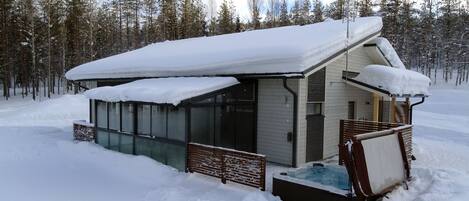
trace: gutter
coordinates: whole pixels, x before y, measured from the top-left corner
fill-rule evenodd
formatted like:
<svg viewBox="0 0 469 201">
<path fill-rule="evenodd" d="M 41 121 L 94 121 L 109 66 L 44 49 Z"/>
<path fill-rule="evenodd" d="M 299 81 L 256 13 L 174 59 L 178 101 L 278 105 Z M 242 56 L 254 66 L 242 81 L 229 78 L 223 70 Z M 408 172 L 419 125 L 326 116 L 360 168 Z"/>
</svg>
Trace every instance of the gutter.
<svg viewBox="0 0 469 201">
<path fill-rule="evenodd" d="M 421 104 L 424 103 L 425 99 L 425 97 L 422 97 L 421 101 L 418 102 L 411 105 L 409 110 L 409 114 L 410 118 L 409 120 L 410 124 L 412 124 L 413 114 L 412 115 L 413 111 L 413 107 Z"/>
<path fill-rule="evenodd" d="M 288 139 L 291 139 L 292 143 L 292 167 L 296 167 L 297 165 L 297 157 L 296 159 L 297 151 L 297 121 L 298 117 L 297 112 L 298 114 L 298 107 L 297 109 L 298 103 L 298 96 L 296 92 L 290 88 L 287 84 L 287 78 L 283 78 L 283 87 L 292 94 L 293 98 L 293 103 L 294 101 L 293 108 L 293 133 L 292 131 L 291 136 L 292 137 L 288 136 Z"/>
</svg>

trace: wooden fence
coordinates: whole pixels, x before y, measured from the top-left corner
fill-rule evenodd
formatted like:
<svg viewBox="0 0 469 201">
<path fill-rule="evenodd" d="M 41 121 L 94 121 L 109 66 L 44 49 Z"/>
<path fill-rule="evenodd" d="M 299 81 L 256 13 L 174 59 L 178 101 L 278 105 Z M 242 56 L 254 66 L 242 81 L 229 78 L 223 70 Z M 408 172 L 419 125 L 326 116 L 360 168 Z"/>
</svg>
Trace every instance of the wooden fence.
<svg viewBox="0 0 469 201">
<path fill-rule="evenodd" d="M 264 155 L 239 151 L 235 150 L 194 143 L 188 143 L 187 167 L 189 172 L 195 172 L 219 178 L 221 179 L 222 183 L 226 183 L 226 181 L 230 181 L 258 188 L 264 191 L 265 189 L 266 159 Z"/>
<path fill-rule="evenodd" d="M 403 128 L 404 124 L 395 123 L 377 122 L 372 121 L 352 120 L 340 120 L 340 137 L 339 142 L 341 146 L 353 137 L 351 136 L 367 133 L 392 129 L 397 129 L 396 132 L 401 132 L 403 137 L 407 158 L 410 164 L 412 157 L 412 126 L 404 127 Z M 344 155 L 342 155 L 346 153 L 339 152 L 339 164 L 343 164 Z"/>
</svg>

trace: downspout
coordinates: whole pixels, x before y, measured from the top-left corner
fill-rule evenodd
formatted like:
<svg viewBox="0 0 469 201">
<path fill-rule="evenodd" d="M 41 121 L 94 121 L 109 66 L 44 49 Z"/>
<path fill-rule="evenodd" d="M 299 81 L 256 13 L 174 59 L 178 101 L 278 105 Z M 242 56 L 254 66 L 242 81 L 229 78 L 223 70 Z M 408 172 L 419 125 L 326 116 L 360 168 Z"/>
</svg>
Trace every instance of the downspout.
<svg viewBox="0 0 469 201">
<path fill-rule="evenodd" d="M 412 124 L 413 114 L 413 107 L 421 104 L 424 103 L 425 99 L 425 97 L 422 97 L 421 101 L 418 102 L 411 105 L 409 111 L 410 109 L 409 113 L 410 113 L 409 117 L 410 116 L 409 120 L 410 124 Z"/>
<path fill-rule="evenodd" d="M 295 167 L 297 166 L 297 160 L 296 156 L 297 150 L 297 120 L 298 118 L 297 113 L 298 107 L 297 109 L 298 103 L 298 96 L 296 92 L 290 88 L 287 84 L 287 78 L 283 78 L 283 87 L 292 94 L 293 98 L 293 131 L 291 135 L 292 145 L 292 166 Z"/>
</svg>

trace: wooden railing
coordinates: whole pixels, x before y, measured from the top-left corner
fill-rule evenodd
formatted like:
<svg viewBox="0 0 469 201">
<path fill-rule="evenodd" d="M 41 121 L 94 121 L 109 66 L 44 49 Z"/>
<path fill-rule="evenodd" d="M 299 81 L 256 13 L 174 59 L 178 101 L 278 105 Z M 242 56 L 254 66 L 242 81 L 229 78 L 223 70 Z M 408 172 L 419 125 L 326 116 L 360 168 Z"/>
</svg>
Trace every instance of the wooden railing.
<svg viewBox="0 0 469 201">
<path fill-rule="evenodd" d="M 188 143 L 187 167 L 189 172 L 195 172 L 219 178 L 221 179 L 222 183 L 226 183 L 226 181 L 230 181 L 258 188 L 265 191 L 266 160 L 264 155 L 239 151 L 235 150 L 194 143 Z"/>
<path fill-rule="evenodd" d="M 90 123 L 87 122 L 83 120 L 78 120 L 80 121 L 74 121 L 73 124 L 73 132 L 74 140 L 81 141 L 94 141 L 96 134 L 94 124 Z"/>
<path fill-rule="evenodd" d="M 404 127 L 403 128 L 404 124 L 393 123 L 379 122 L 368 121 L 356 120 L 340 120 L 340 137 L 339 142 L 341 146 L 353 137 L 351 136 L 367 133 L 392 129 L 396 129 L 396 132 L 401 132 L 403 137 L 407 158 L 410 164 L 412 157 L 412 127 L 410 126 Z M 344 154 L 343 152 L 339 152 L 339 164 L 343 164 Z"/>
</svg>

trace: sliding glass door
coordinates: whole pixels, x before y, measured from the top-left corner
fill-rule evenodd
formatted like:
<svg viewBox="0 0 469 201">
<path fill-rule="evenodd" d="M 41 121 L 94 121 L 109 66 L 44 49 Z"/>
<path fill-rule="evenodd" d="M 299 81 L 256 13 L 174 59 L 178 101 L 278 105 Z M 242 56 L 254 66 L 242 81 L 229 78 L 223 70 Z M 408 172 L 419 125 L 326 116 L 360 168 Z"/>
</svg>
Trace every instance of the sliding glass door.
<svg viewBox="0 0 469 201">
<path fill-rule="evenodd" d="M 247 82 L 230 88 L 229 88 L 217 94 L 207 97 L 201 101 L 192 103 L 190 113 L 190 141 L 197 143 L 210 145 L 240 150 L 250 152 L 256 152 L 255 147 L 256 130 L 255 129 L 256 104 L 255 97 L 255 82 Z"/>
</svg>

